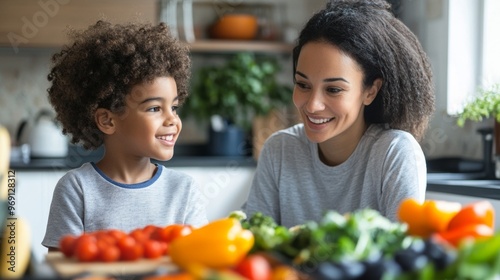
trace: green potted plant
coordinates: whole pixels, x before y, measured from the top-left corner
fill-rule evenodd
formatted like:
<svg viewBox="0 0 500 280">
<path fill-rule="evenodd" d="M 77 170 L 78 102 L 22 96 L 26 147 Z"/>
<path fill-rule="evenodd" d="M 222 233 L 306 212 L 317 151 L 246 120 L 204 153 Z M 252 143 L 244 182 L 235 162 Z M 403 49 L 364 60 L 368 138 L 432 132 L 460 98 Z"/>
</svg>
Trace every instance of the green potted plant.
<svg viewBox="0 0 500 280">
<path fill-rule="evenodd" d="M 193 76 L 193 84 L 190 96 L 183 106 L 183 112 L 199 120 L 209 124 L 209 149 L 212 155 L 222 155 L 235 156 L 242 155 L 249 150 L 247 138 L 251 131 L 252 120 L 256 116 L 268 114 L 271 110 L 289 104 L 291 100 L 291 88 L 279 83 L 277 77 L 281 69 L 277 59 L 265 56 L 258 56 L 252 53 L 242 52 L 234 55 L 228 59 L 221 65 L 211 65 L 200 68 Z"/>
<path fill-rule="evenodd" d="M 490 89 L 479 88 L 477 94 L 470 100 L 465 105 L 462 111 L 458 114 L 457 123 L 458 127 L 463 127 L 466 121 L 480 122 L 484 119 L 494 118 L 493 138 L 487 141 L 493 141 L 494 145 L 489 145 L 484 147 L 485 151 L 485 171 L 488 177 L 493 177 L 500 178 L 500 84 L 494 84 Z M 493 147 L 495 156 L 494 160 L 495 171 L 493 168 L 493 160 L 491 160 L 492 151 Z"/>
<path fill-rule="evenodd" d="M 463 127 L 467 120 L 478 122 L 491 117 L 495 118 L 496 122 L 500 122 L 500 84 L 495 84 L 489 89 L 480 88 L 475 96 L 467 103 L 465 105 L 462 111 L 458 114 L 457 125 Z"/>
</svg>

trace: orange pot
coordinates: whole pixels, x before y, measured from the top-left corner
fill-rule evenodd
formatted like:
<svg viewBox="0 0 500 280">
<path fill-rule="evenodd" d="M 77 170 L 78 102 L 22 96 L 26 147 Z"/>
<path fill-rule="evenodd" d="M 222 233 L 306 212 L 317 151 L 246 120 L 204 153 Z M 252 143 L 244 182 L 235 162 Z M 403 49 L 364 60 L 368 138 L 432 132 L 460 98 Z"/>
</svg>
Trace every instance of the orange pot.
<svg viewBox="0 0 500 280">
<path fill-rule="evenodd" d="M 220 18 L 215 22 L 210 31 L 210 33 L 212 38 L 221 39 L 246 40 L 250 40 L 255 39 L 258 29 L 257 17 L 247 14 L 228 14 L 230 15 L 225 15 Z"/>
</svg>

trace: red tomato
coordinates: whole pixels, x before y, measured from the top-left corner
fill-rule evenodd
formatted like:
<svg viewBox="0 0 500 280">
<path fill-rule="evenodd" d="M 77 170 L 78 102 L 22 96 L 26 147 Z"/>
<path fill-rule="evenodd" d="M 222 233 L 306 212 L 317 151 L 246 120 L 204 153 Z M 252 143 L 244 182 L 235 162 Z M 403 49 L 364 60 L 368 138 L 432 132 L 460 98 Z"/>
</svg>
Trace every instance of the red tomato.
<svg viewBox="0 0 500 280">
<path fill-rule="evenodd" d="M 171 228 L 169 236 L 169 241 L 166 242 L 170 242 L 174 240 L 179 237 L 187 235 L 191 233 L 193 229 L 190 225 L 174 224 L 175 225 L 170 225 Z"/>
<path fill-rule="evenodd" d="M 159 229 L 154 235 L 153 239 L 169 243 L 173 241 L 175 239 L 181 236 L 183 236 L 191 233 L 192 231 L 192 227 L 188 225 L 176 224 L 172 224 Z"/>
<path fill-rule="evenodd" d="M 260 255 L 249 255 L 244 259 L 235 267 L 235 271 L 246 278 L 250 280 L 266 280 L 270 279 L 272 273 L 272 269 L 270 264 L 266 258 Z"/>
<path fill-rule="evenodd" d="M 163 254 L 163 250 L 164 250 L 160 241 L 150 239 L 150 240 L 145 241 L 143 245 L 144 249 L 144 257 L 150 259 L 155 259 L 161 257 Z"/>
<path fill-rule="evenodd" d="M 149 239 L 149 236 L 141 229 L 136 229 L 132 231 L 128 234 L 131 236 L 135 239 L 137 243 L 141 243 L 141 244 L 145 242 L 145 241 Z"/>
<path fill-rule="evenodd" d="M 155 235 L 154 239 L 165 242 L 169 243 L 170 241 L 170 233 L 173 228 L 174 227 L 168 226 L 167 226 L 158 230 Z"/>
<path fill-rule="evenodd" d="M 152 236 L 160 227 L 153 225 L 148 225 L 143 228 L 143 232 L 149 237 L 147 238 L 151 238 Z"/>
<path fill-rule="evenodd" d="M 59 246 L 60 251 L 67 257 L 69 258 L 73 256 L 75 246 L 77 238 L 76 236 L 72 235 L 65 235 L 60 239 Z"/>
<path fill-rule="evenodd" d="M 120 255 L 122 260 L 131 261 L 136 260 L 143 257 L 143 246 L 139 243 L 131 236 L 127 235 L 118 241 L 118 246 L 120 250 Z"/>
<path fill-rule="evenodd" d="M 120 230 L 116 229 L 111 229 L 107 231 L 107 234 L 115 239 L 116 243 L 117 242 L 123 237 L 127 235 L 126 233 Z"/>
<path fill-rule="evenodd" d="M 474 224 L 483 224 L 493 229 L 494 227 L 494 207 L 490 202 L 486 200 L 475 202 L 465 205 L 450 221 L 448 225 L 448 230 L 451 230 Z"/>
<path fill-rule="evenodd" d="M 120 255 L 122 260 L 131 260 L 136 258 L 135 256 L 134 249 L 137 243 L 135 239 L 132 236 L 126 235 L 119 240 L 118 241 L 117 245 L 120 251 Z"/>
<path fill-rule="evenodd" d="M 163 241 L 159 241 L 162 249 L 162 255 L 168 255 L 169 251 L 168 248 L 169 250 L 169 245 L 168 243 Z"/>
<path fill-rule="evenodd" d="M 96 235 L 96 238 L 98 242 L 103 242 L 109 245 L 116 245 L 117 243 L 117 241 L 114 236 L 112 236 L 110 232 L 106 231 L 107 232 L 102 232 Z"/>
<path fill-rule="evenodd" d="M 75 243 L 74 253 L 77 259 L 82 262 L 89 262 L 94 261 L 97 259 L 98 255 L 98 249 L 97 242 L 95 236 L 87 234 L 82 234 L 82 235 L 78 237 Z"/>
<path fill-rule="evenodd" d="M 114 262 L 119 260 L 120 258 L 120 249 L 116 246 L 98 242 L 99 251 L 99 255 L 98 259 L 103 262 Z"/>
</svg>

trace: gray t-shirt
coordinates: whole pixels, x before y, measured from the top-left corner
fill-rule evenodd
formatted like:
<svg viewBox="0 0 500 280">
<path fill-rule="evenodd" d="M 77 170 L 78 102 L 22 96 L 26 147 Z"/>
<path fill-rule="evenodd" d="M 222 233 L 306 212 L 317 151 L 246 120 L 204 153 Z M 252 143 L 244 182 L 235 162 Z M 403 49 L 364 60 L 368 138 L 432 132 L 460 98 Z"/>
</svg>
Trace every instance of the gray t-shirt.
<svg viewBox="0 0 500 280">
<path fill-rule="evenodd" d="M 309 221 L 319 221 L 326 210 L 335 210 L 341 213 L 348 213 L 357 209 L 370 208 L 377 210 L 383 215 L 397 222 L 397 209 L 403 199 L 411 197 L 423 201 L 425 197 L 426 183 L 426 166 L 424 154 L 419 144 L 411 134 L 400 130 L 386 129 L 381 125 L 371 125 L 364 134 L 352 155 L 344 162 L 337 166 L 326 166 L 319 158 L 318 145 L 309 141 L 305 134 L 303 124 L 299 124 L 275 133 L 266 141 L 261 152 L 248 199 L 242 209 L 249 215 L 257 211 L 271 216 L 280 224 L 289 227 Z"/>
<path fill-rule="evenodd" d="M 47 229 L 42 245 L 49 247 L 58 247 L 60 238 L 66 234 L 78 235 L 84 232 L 89 232 L 106 229 L 119 229 L 126 232 L 149 225 L 165 226 L 174 223 L 201 226 L 208 222 L 206 214 L 205 200 L 191 177 L 183 173 L 166 168 L 161 165 L 157 165 L 157 171 L 153 177 L 145 182 L 134 184 L 123 184 L 112 180 L 103 173 L 92 163 L 85 163 L 79 168 L 70 171 L 61 178 L 55 188 L 49 214 Z"/>
</svg>

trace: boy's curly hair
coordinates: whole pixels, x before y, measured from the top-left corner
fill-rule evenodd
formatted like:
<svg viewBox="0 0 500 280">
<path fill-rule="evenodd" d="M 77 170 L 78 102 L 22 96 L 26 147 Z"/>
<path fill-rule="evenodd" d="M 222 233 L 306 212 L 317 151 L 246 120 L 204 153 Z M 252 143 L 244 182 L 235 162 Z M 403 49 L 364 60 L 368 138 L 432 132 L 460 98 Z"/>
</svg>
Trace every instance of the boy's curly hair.
<svg viewBox="0 0 500 280">
<path fill-rule="evenodd" d="M 335 0 L 328 3 L 326 8 L 315 14 L 306 24 L 299 36 L 297 45 L 293 51 L 293 69 L 295 74 L 298 57 L 303 46 L 310 42 L 327 42 L 337 47 L 360 65 L 364 74 L 364 86 L 369 88 L 377 78 L 383 79 L 383 84 L 376 98 L 371 105 L 365 107 L 364 116 L 367 123 L 386 123 L 392 128 L 404 130 L 411 133 L 416 139 L 421 140 L 426 130 L 431 116 L 434 111 L 434 105 L 435 99 L 431 67 L 427 56 L 415 35 L 399 20 L 392 13 L 390 4 L 382 0 Z"/>
<path fill-rule="evenodd" d="M 53 65 L 48 77 L 52 84 L 48 91 L 49 100 L 57 114 L 57 120 L 63 125 L 63 134 L 71 134 L 71 143 L 81 143 L 86 149 L 95 149 L 103 144 L 103 134 L 98 128 L 93 117 L 97 108 L 104 108 L 120 114 L 124 109 L 126 97 L 134 86 L 144 82 L 152 82 L 155 78 L 165 76 L 174 78 L 177 86 L 179 102 L 183 102 L 188 94 L 191 64 L 187 47 L 178 42 L 171 34 L 167 26 L 163 22 L 157 25 L 133 23 L 115 25 L 104 21 L 99 21 L 84 31 L 74 31 L 70 34 L 74 42 L 70 45 L 64 46 L 62 50 L 52 56 Z"/>
</svg>

